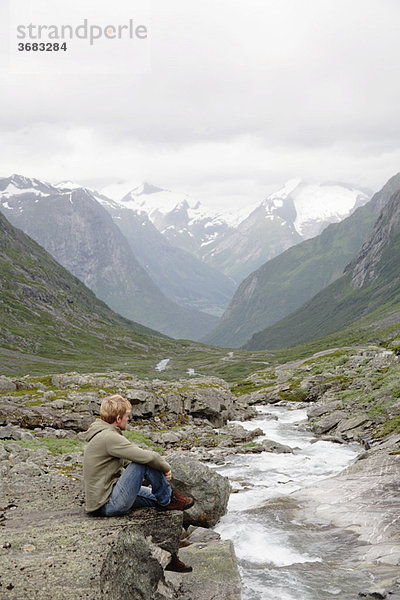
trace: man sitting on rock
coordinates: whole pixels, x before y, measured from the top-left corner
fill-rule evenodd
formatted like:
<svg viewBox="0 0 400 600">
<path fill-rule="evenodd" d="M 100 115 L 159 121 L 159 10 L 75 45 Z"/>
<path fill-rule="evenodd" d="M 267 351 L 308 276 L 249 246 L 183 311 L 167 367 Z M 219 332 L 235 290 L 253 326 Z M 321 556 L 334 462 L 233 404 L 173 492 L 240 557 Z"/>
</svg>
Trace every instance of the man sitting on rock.
<svg viewBox="0 0 400 600">
<path fill-rule="evenodd" d="M 142 449 L 127 440 L 122 433 L 126 428 L 130 416 L 131 408 L 130 402 L 119 395 L 114 395 L 103 400 L 100 409 L 100 418 L 93 422 L 86 433 L 85 439 L 88 443 L 85 449 L 83 469 L 87 512 L 94 516 L 110 517 L 123 515 L 133 508 L 140 507 L 155 507 L 160 510 L 186 510 L 194 504 L 193 498 L 183 496 L 171 489 L 170 483 L 172 476 L 170 465 L 156 452 Z M 184 572 L 192 570 L 179 560 L 176 554 L 166 569 Z M 142 485 L 144 478 L 151 484 L 151 488 Z"/>
</svg>

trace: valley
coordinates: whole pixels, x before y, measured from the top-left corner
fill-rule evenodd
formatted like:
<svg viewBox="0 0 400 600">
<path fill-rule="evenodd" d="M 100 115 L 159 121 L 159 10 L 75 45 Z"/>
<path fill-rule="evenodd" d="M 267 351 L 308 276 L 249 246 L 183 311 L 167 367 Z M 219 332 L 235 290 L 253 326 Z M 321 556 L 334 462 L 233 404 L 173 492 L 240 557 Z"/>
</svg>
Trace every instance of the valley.
<svg viewBox="0 0 400 600">
<path fill-rule="evenodd" d="M 57 187 L 23 177 L 4 182 L 0 223 L 0 469 L 6 480 L 3 521 L 10 541 L 3 548 L 9 590 L 29 589 L 33 598 L 38 590 L 37 576 L 48 560 L 41 533 L 36 526 L 27 525 L 33 561 L 25 559 L 33 578 L 13 577 L 14 547 L 24 544 L 9 505 L 23 522 L 35 507 L 25 505 L 23 491 L 29 488 L 41 504 L 58 505 L 55 495 L 66 495 L 73 511 L 61 516 L 73 533 L 70 544 L 58 545 L 49 519 L 40 521 L 57 559 L 75 574 L 78 533 L 83 526 L 102 551 L 87 569 L 89 579 L 71 575 L 62 596 L 73 599 L 77 586 L 88 596 L 105 592 L 105 571 L 113 572 L 110 547 L 99 539 L 99 531 L 83 518 L 80 487 L 83 443 L 80 436 L 97 415 L 102 397 L 117 392 L 131 400 L 133 421 L 126 436 L 139 445 L 168 453 L 181 484 L 189 467 L 219 481 L 216 502 L 206 523 L 193 513 L 181 555 L 197 566 L 196 576 L 185 583 L 166 579 L 165 600 L 185 590 L 194 598 L 204 591 L 211 598 L 216 588 L 236 600 L 274 597 L 276 592 L 290 599 L 293 585 L 305 600 L 324 600 L 340 590 L 342 598 L 399 596 L 395 564 L 400 554 L 395 518 L 398 503 L 393 499 L 400 447 L 399 308 L 399 233 L 400 180 L 397 174 L 366 204 L 362 202 L 350 216 L 280 253 L 244 279 L 214 332 L 209 329 L 233 292 L 234 282 L 179 243 L 174 246 L 159 213 L 133 212 L 129 205 L 143 195 L 155 195 L 163 191 L 146 185 L 120 204 L 96 192 L 64 183 Z M 259 225 L 264 207 L 281 219 L 295 209 L 274 196 L 251 213 Z M 257 530 L 266 526 L 283 548 L 279 561 L 258 537 Z M 61 591 L 57 566 L 43 588 L 50 600 Z M 128 528 L 133 536 L 147 530 L 146 515 L 135 514 Z M 237 516 L 253 533 L 250 556 L 245 534 L 237 536 Z M 268 478 L 255 484 L 247 476 L 262 463 Z M 118 547 L 127 543 L 117 524 L 110 537 Z M 205 542 L 207 562 L 195 543 L 199 534 Z M 174 539 L 167 548 L 176 547 L 181 524 L 176 520 Z M 256 332 L 267 313 L 273 325 Z M 302 541 L 305 534 L 314 551 L 304 552 Z M 223 556 L 223 568 L 214 572 L 216 556 Z M 216 531 L 202 533 L 197 529 L 212 527 L 220 520 Z M 230 484 L 236 487 L 227 509 Z M 375 528 L 386 530 L 384 536 L 376 537 Z M 279 514 L 280 526 L 275 526 L 273 514 Z M 327 530 L 329 542 L 318 541 Z M 23 230 L 44 243 L 43 248 Z M 129 545 L 128 556 L 139 546 Z M 180 207 L 188 215 L 189 203 Z M 369 524 L 361 516 L 370 513 Z M 363 498 L 368 487 L 370 501 Z M 299 423 L 299 432 L 289 428 Z"/>
</svg>

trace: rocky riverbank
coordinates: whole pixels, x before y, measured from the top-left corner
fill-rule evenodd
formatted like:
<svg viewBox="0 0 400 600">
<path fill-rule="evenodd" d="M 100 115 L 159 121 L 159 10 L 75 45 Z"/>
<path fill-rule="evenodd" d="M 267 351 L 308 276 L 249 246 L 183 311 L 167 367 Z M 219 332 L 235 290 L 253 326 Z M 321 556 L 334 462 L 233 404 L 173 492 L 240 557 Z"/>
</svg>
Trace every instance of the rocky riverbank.
<svg viewBox="0 0 400 600">
<path fill-rule="evenodd" d="M 349 569 L 363 574 L 365 583 L 358 597 L 400 599 L 400 580 L 399 576 L 400 552 L 400 359 L 394 352 L 374 347 L 355 349 L 338 349 L 317 355 L 311 359 L 281 366 L 277 369 L 256 373 L 241 385 L 255 388 L 240 397 L 250 404 L 277 403 L 290 400 L 307 409 L 308 419 L 307 427 L 319 438 L 339 443 L 356 442 L 361 443 L 365 450 L 354 464 L 338 475 L 290 495 L 290 509 L 294 520 L 335 530 L 334 536 L 353 534 L 346 563 Z"/>
<path fill-rule="evenodd" d="M 261 371 L 230 387 L 226 382 L 215 378 L 200 378 L 176 382 L 142 381 L 128 374 L 115 372 L 83 375 L 77 373 L 19 379 L 0 377 L 0 473 L 2 478 L 0 515 L 3 542 L 0 549 L 3 572 L 0 581 L 0 597 L 8 600 L 74 598 L 136 598 L 109 583 L 119 577 L 121 567 L 117 558 L 123 552 L 128 557 L 125 565 L 148 563 L 149 556 L 154 556 L 154 571 L 147 579 L 134 582 L 139 586 L 151 585 L 143 592 L 145 599 L 181 598 L 207 600 L 218 590 L 218 597 L 240 599 L 240 582 L 231 544 L 213 538 L 210 529 L 225 511 L 230 486 L 203 463 L 210 461 L 223 464 L 232 453 L 297 452 L 293 449 L 265 439 L 262 443 L 256 441 L 262 431 L 249 431 L 230 420 L 247 420 L 255 415 L 255 404 L 278 403 L 308 408 L 309 426 L 317 436 L 341 443 L 357 441 L 363 444 L 367 454 L 346 472 L 309 493 L 308 500 L 299 496 L 308 519 L 315 515 L 359 534 L 360 544 L 370 544 L 362 556 L 358 552 L 359 566 L 369 561 L 384 586 L 395 585 L 393 575 L 399 556 L 398 505 L 399 453 L 400 453 L 400 357 L 379 348 L 339 349 L 303 361 Z M 177 516 L 173 526 L 175 546 L 156 537 L 161 526 L 151 531 L 140 520 L 139 510 L 134 516 L 119 519 L 91 519 L 83 511 L 81 434 L 98 414 L 100 403 L 105 396 L 120 392 L 132 402 L 133 421 L 126 434 L 129 439 L 146 447 L 158 446 L 174 464 L 175 484 L 182 493 L 191 491 L 197 503 L 185 516 L 184 530 Z M 165 576 L 162 568 L 177 543 L 187 546 L 182 551 L 193 562 L 195 573 L 183 576 Z M 216 477 L 212 503 L 205 497 L 211 481 Z M 375 518 L 362 518 L 372 506 Z M 143 551 L 141 558 L 133 551 L 140 546 Z"/>
</svg>

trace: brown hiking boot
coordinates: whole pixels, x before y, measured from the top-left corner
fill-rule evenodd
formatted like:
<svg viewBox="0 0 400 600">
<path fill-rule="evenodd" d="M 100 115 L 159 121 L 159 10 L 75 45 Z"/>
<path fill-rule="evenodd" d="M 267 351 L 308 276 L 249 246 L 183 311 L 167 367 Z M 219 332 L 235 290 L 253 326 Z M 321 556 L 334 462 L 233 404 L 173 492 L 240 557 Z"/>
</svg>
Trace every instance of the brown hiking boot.
<svg viewBox="0 0 400 600">
<path fill-rule="evenodd" d="M 193 498 L 189 497 L 185 497 L 173 490 L 169 504 L 165 505 L 159 505 L 159 510 L 182 510 L 180 511 L 186 510 L 193 506 L 194 502 Z"/>
<path fill-rule="evenodd" d="M 173 554 L 170 563 L 164 568 L 166 569 L 164 570 L 182 573 L 192 572 L 192 567 L 184 564 L 178 557 L 177 554 Z"/>
</svg>

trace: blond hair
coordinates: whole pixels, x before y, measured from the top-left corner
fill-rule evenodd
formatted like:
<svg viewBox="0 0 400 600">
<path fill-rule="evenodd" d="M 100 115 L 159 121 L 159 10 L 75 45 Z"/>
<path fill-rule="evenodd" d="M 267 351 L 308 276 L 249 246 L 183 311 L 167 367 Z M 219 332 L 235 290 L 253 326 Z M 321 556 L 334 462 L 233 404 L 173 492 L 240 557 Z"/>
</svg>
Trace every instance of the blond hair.
<svg viewBox="0 0 400 600">
<path fill-rule="evenodd" d="M 101 404 L 100 409 L 100 418 L 108 423 L 112 423 L 116 420 L 117 416 L 123 417 L 126 412 L 131 412 L 131 403 L 119 395 L 114 395 L 104 399 Z"/>
</svg>

